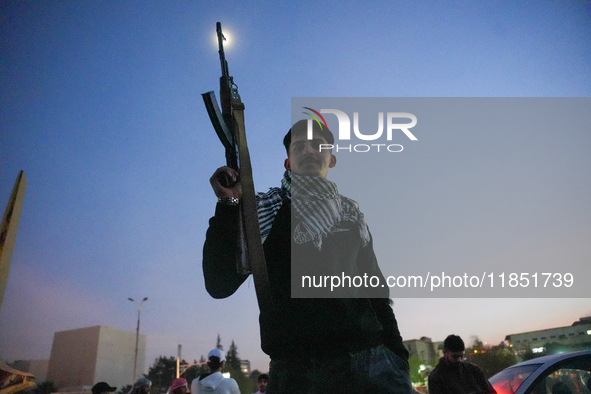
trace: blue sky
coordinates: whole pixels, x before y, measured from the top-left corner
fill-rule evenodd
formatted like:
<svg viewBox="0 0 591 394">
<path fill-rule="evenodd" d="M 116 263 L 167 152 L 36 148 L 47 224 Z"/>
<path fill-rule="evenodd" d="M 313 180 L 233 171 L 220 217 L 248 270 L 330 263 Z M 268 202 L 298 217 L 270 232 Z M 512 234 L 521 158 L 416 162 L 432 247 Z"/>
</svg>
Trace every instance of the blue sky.
<svg viewBox="0 0 591 394">
<path fill-rule="evenodd" d="M 227 36 L 226 56 L 246 107 L 245 115 L 257 190 L 279 185 L 285 155 L 280 141 L 291 123 L 291 97 L 590 97 L 591 88 L 591 5 L 587 2 L 469 2 L 294 2 L 290 3 L 175 1 L 167 2 L 45 1 L 4 1 L 0 6 L 0 202 L 4 208 L 19 170 L 27 172 L 28 184 L 11 271 L 0 318 L 0 355 L 6 360 L 49 357 L 53 332 L 99 324 L 135 330 L 136 308 L 127 298 L 149 297 L 142 310 L 142 332 L 148 336 L 147 365 L 160 355 L 176 355 L 177 344 L 182 344 L 185 359 L 198 358 L 214 346 L 218 332 L 226 348 L 234 338 L 241 358 L 251 359 L 254 368 L 267 371 L 267 359 L 259 347 L 258 315 L 252 280 L 248 280 L 232 298 L 214 301 L 205 293 L 200 265 L 205 229 L 216 204 L 207 179 L 224 161 L 222 148 L 210 125 L 200 94 L 218 88 L 219 67 L 214 24 L 220 20 Z M 570 324 L 591 311 L 590 299 L 396 299 L 395 310 L 404 339 L 428 336 L 440 341 L 451 332 L 467 337 L 474 335 L 495 345 L 510 333 Z M 539 136 L 542 141 L 569 139 L 569 144 L 557 144 L 561 157 L 573 153 L 560 174 L 576 174 L 563 179 L 565 192 L 548 201 L 570 207 L 559 211 L 561 235 L 577 235 L 572 247 L 589 260 L 583 241 L 589 238 L 589 175 L 582 171 L 590 163 L 582 148 L 589 146 L 589 136 L 565 133 Z M 439 210 L 404 215 L 399 228 L 431 228 L 441 213 L 462 208 L 441 204 Z M 482 245 L 478 234 L 465 225 L 462 244 L 446 249 L 450 256 L 467 259 L 463 245 Z M 553 220 L 519 223 L 535 241 L 548 242 L 536 232 L 553 224 Z M 431 230 L 416 248 L 421 253 L 440 241 Z M 507 248 L 487 257 L 494 266 L 502 256 L 522 257 Z M 414 185 L 401 185 L 400 193 L 389 198 L 401 205 Z M 455 168 L 444 154 L 434 164 L 444 173 Z M 453 184 L 442 180 L 431 193 L 454 193 Z M 369 208 L 365 211 L 371 228 L 380 226 L 380 217 Z M 480 166 L 502 166 L 507 157 L 500 153 L 498 163 L 480 162 Z M 479 222 L 495 221 L 494 213 L 477 215 Z M 478 194 L 484 206 L 490 196 Z M 377 241 L 389 241 L 373 231 Z M 510 161 L 520 164 L 519 152 Z"/>
</svg>

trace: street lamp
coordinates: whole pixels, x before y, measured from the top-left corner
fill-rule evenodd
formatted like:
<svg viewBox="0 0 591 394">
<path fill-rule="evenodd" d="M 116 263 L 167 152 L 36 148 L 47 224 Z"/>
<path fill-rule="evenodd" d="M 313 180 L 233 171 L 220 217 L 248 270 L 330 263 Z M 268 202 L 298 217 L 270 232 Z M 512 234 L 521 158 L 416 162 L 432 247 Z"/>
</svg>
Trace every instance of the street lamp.
<svg viewBox="0 0 591 394">
<path fill-rule="evenodd" d="M 132 386 L 135 382 L 137 369 L 137 360 L 138 348 L 139 336 L 140 320 L 141 306 L 144 302 L 148 300 L 148 299 L 149 298 L 145 297 L 139 303 L 134 300 L 135 299 L 129 298 L 128 299 L 128 300 L 137 304 L 138 308 L 138 317 L 137 321 L 136 338 L 135 350 L 134 365 L 132 381 Z"/>
</svg>

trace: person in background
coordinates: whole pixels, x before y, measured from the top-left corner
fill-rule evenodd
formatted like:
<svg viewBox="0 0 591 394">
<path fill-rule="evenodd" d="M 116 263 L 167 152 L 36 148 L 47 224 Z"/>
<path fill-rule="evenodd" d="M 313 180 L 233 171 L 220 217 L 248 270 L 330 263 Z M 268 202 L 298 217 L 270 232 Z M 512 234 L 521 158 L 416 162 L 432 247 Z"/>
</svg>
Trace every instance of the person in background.
<svg viewBox="0 0 591 394">
<path fill-rule="evenodd" d="M 182 378 L 176 378 L 172 383 L 169 389 L 168 390 L 167 394 L 187 394 L 189 387 L 188 389 L 188 384 L 186 379 Z"/>
<path fill-rule="evenodd" d="M 137 380 L 128 394 L 150 394 L 151 392 L 151 388 L 152 382 L 148 379 L 144 377 Z"/>
<path fill-rule="evenodd" d="M 91 390 L 93 394 L 109 394 L 117 389 L 116 387 L 111 387 L 108 383 L 104 382 L 99 382 L 94 385 Z"/>
<path fill-rule="evenodd" d="M 238 385 L 234 379 L 230 378 L 226 378 L 222 375 L 225 359 L 225 353 L 220 349 L 215 348 L 209 352 L 207 365 L 210 370 L 209 373 L 201 375 L 193 380 L 191 386 L 191 393 L 196 394 L 202 393 L 221 394 L 241 394 Z"/>
<path fill-rule="evenodd" d="M 255 393 L 253 394 L 261 394 L 266 393 L 267 385 L 269 380 L 269 376 L 266 374 L 260 374 L 258 378 L 258 391 Z"/>
<path fill-rule="evenodd" d="M 485 376 L 481 368 L 475 364 L 464 360 L 464 352 L 465 348 L 463 340 L 459 336 L 451 334 L 444 340 L 444 355 L 432 372 L 428 375 L 428 389 L 430 394 L 469 394 L 473 393 L 496 394 L 496 392 Z"/>
</svg>

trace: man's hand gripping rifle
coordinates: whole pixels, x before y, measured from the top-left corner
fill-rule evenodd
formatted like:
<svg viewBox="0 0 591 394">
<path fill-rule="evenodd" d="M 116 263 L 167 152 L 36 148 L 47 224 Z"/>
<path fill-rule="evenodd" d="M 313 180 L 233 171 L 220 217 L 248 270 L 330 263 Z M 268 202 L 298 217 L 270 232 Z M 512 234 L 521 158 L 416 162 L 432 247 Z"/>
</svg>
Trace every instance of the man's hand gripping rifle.
<svg viewBox="0 0 591 394">
<path fill-rule="evenodd" d="M 227 166 L 238 171 L 239 177 L 234 181 L 226 176 L 219 180 L 223 187 L 232 187 L 236 181 L 241 183 L 242 195 L 239 205 L 240 212 L 239 221 L 237 261 L 237 269 L 241 274 L 253 273 L 259 306 L 268 306 L 270 302 L 269 286 L 263 250 L 261 242 L 252 171 L 245 133 L 244 116 L 244 106 L 238 93 L 238 89 L 229 73 L 223 46 L 224 37 L 222 32 L 221 23 L 217 22 L 216 26 L 222 75 L 220 79 L 220 99 L 222 110 L 220 111 L 213 91 L 202 94 L 208 114 L 216 132 L 225 148 L 225 153 Z"/>
</svg>

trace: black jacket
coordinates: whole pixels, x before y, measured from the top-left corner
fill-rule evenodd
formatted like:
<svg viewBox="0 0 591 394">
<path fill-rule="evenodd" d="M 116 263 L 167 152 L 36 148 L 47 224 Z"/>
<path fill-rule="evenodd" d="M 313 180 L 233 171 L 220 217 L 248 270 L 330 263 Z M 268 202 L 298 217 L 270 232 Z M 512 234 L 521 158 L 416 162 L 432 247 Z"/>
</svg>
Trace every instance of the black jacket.
<svg viewBox="0 0 591 394">
<path fill-rule="evenodd" d="M 496 394 L 496 392 L 487 379 L 480 367 L 475 364 L 465 361 L 455 363 L 451 363 L 443 356 L 433 371 L 429 374 L 428 381 L 429 394 Z"/>
<path fill-rule="evenodd" d="M 273 357 L 284 358 L 323 354 L 341 354 L 384 344 L 404 360 L 408 361 L 408 351 L 404 347 L 388 297 L 381 298 L 291 298 L 291 217 L 289 203 L 284 203 L 275 217 L 272 228 L 263 245 L 274 306 L 271 310 L 260 310 L 261 344 L 263 351 Z M 236 239 L 237 207 L 217 205 L 215 216 L 210 219 L 210 226 L 207 232 L 203 256 L 203 269 L 207 291 L 215 298 L 225 298 L 234 293 L 247 276 L 238 274 L 236 268 Z M 332 260 L 342 261 L 348 264 L 361 260 L 362 270 L 376 270 L 381 277 L 371 243 L 362 248 L 361 239 L 357 236 L 357 245 L 352 245 L 355 241 L 347 240 L 347 249 L 335 247 L 341 232 L 327 237 L 323 242 L 322 251 L 317 251 L 309 242 L 301 252 L 309 256 L 309 262 Z M 351 231 L 343 231 L 342 236 L 349 236 L 357 231 L 353 224 Z"/>
</svg>

